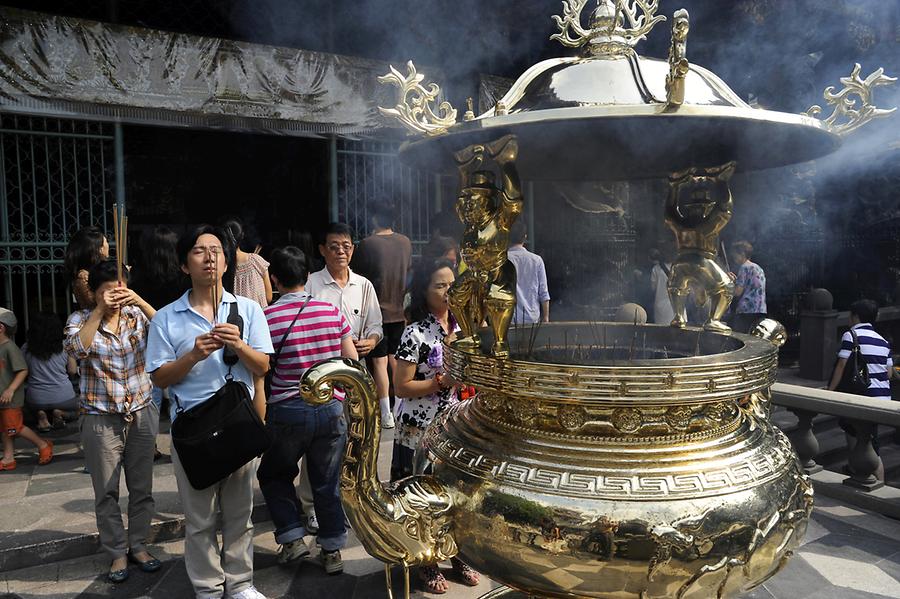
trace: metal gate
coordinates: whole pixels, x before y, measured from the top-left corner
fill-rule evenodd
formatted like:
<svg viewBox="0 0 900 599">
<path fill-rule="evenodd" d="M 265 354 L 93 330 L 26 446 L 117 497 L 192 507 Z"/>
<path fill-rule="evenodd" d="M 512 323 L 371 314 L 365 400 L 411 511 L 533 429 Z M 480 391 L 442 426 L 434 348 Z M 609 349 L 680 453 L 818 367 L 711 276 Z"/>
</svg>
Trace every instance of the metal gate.
<svg viewBox="0 0 900 599">
<path fill-rule="evenodd" d="M 332 163 L 337 172 L 332 173 L 332 180 L 338 183 L 332 190 L 331 220 L 348 223 L 361 239 L 370 233 L 369 210 L 377 204 L 383 202 L 394 202 L 396 218 L 395 230 L 408 236 L 412 241 L 414 254 L 419 255 L 422 247 L 430 238 L 430 217 L 442 209 L 442 197 L 456 192 L 451 188 L 455 182 L 452 178 L 414 170 L 402 164 L 398 157 L 399 142 L 365 140 L 361 141 L 334 140 Z"/>
<path fill-rule="evenodd" d="M 22 331 L 28 326 L 29 316 L 33 311 L 48 310 L 67 315 L 71 308 L 71 295 L 68 290 L 69 284 L 63 270 L 63 260 L 68 237 L 82 226 L 95 225 L 106 231 L 111 227 L 111 208 L 115 194 L 115 166 L 113 125 L 95 122 L 0 114 L 0 274 L 3 290 L 2 305 L 17 312 Z"/>
</svg>

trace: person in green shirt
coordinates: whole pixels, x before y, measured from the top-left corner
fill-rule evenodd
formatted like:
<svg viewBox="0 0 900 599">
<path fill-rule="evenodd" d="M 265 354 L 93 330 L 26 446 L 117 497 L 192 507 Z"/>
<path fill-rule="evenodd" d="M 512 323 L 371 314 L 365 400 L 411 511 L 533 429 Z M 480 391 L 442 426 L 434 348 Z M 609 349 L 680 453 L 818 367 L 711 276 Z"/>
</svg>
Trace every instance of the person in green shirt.
<svg viewBox="0 0 900 599">
<path fill-rule="evenodd" d="M 51 442 L 40 437 L 23 423 L 22 409 L 24 404 L 24 383 L 28 375 L 27 363 L 21 351 L 13 340 L 17 325 L 17 320 L 13 311 L 0 307 L 0 428 L 2 428 L 3 455 L 0 465 L 0 471 L 11 471 L 17 467 L 14 455 L 14 438 L 19 436 L 35 444 L 39 451 L 39 464 L 43 465 L 49 463 L 53 456 L 53 446 Z"/>
</svg>

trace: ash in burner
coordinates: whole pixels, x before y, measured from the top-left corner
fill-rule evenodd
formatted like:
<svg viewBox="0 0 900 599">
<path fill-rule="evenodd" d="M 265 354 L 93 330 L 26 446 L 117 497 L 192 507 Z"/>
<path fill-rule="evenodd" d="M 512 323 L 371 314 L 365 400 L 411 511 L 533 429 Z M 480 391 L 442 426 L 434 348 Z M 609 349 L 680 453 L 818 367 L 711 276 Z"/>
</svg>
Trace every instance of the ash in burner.
<svg viewBox="0 0 900 599">
<path fill-rule="evenodd" d="M 510 329 L 511 358 L 515 360 L 584 366 L 626 363 L 636 361 L 678 359 L 722 354 L 740 349 L 744 345 L 741 340 L 730 335 L 710 332 L 697 328 L 680 329 L 663 325 L 631 324 L 600 322 L 580 322 L 576 323 L 551 323 L 514 327 Z M 488 342 L 483 332 L 483 345 Z"/>
</svg>

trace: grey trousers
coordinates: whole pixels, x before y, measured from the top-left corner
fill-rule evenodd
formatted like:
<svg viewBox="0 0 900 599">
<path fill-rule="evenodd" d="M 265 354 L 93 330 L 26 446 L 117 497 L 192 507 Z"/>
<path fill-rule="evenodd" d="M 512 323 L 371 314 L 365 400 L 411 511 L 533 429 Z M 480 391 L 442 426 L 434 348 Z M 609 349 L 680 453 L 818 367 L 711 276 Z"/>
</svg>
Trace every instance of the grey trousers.
<svg viewBox="0 0 900 599">
<path fill-rule="evenodd" d="M 101 547 L 112 559 L 124 557 L 127 550 L 137 553 L 144 551 L 155 507 L 152 492 L 154 447 L 159 425 L 159 409 L 150 401 L 146 407 L 135 412 L 126 434 L 124 418 L 120 415 L 83 415 L 81 423 L 81 438 L 87 467 L 90 473 L 95 497 L 95 512 Z M 120 474 L 124 468 L 128 495 L 128 527 L 127 538 L 119 503 Z"/>
<path fill-rule="evenodd" d="M 184 556 L 186 569 L 197 599 L 219 598 L 237 594 L 253 585 L 253 526 L 251 518 L 253 503 L 253 484 L 259 460 L 255 459 L 221 481 L 203 490 L 197 490 L 190 484 L 174 447 L 171 454 L 180 498 L 184 510 L 186 523 Z M 218 542 L 219 515 L 221 516 L 222 546 Z"/>
</svg>

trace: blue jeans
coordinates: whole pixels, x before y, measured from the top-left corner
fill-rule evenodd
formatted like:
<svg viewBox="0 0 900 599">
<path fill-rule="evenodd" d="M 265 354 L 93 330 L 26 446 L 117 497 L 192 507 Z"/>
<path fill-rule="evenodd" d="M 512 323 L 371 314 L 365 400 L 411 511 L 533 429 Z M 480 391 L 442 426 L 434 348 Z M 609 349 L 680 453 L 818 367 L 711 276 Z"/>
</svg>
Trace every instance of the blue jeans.
<svg viewBox="0 0 900 599">
<path fill-rule="evenodd" d="M 319 528 L 317 538 L 324 551 L 340 550 L 346 543 L 347 533 L 339 486 L 340 472 L 346 440 L 346 427 L 342 403 L 335 400 L 323 406 L 311 406 L 298 399 L 284 405 L 275 404 L 268 406 L 266 426 L 273 438 L 273 444 L 263 455 L 257 474 L 261 489 L 275 526 L 275 539 L 280 545 L 303 538 L 307 532 L 301 522 L 301 508 L 294 483 L 299 471 L 298 461 L 305 455 Z"/>
</svg>

